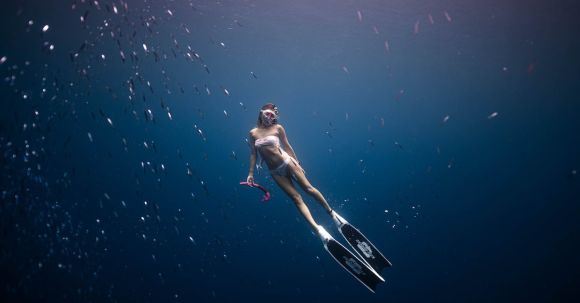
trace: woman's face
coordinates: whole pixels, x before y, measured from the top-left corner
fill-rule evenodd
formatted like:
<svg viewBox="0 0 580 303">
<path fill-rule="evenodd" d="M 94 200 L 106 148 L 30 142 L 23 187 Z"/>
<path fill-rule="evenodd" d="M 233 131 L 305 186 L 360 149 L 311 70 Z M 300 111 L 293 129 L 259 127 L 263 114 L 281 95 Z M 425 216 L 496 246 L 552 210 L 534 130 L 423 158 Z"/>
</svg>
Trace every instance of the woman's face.
<svg viewBox="0 0 580 303">
<path fill-rule="evenodd" d="M 262 117 L 262 121 L 264 125 L 269 126 L 275 123 L 278 116 L 274 110 L 270 109 L 266 109 L 261 111 Z"/>
</svg>

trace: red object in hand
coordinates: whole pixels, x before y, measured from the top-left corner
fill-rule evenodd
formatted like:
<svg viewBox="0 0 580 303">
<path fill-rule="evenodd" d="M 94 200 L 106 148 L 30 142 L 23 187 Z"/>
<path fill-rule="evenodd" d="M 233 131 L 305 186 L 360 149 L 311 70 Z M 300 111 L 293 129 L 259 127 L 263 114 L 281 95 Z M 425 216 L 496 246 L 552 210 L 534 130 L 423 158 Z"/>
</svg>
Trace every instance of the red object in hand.
<svg viewBox="0 0 580 303">
<path fill-rule="evenodd" d="M 268 190 L 262 186 L 256 183 L 240 182 L 240 185 L 245 185 L 258 188 L 264 192 L 264 196 L 262 200 L 262 201 L 266 202 L 266 201 L 270 200 L 270 194 Z"/>
</svg>

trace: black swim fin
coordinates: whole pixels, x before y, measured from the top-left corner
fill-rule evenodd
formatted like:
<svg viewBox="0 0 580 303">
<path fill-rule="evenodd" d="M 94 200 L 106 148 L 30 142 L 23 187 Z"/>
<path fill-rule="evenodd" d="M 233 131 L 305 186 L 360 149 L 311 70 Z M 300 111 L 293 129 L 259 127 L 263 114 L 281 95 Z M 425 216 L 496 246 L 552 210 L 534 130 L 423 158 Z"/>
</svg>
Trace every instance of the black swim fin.
<svg viewBox="0 0 580 303">
<path fill-rule="evenodd" d="M 325 248 L 338 263 L 361 283 L 367 287 L 370 291 L 374 293 L 378 284 L 384 282 L 384 279 L 363 261 L 361 260 L 354 254 L 331 236 L 322 226 L 318 226 L 318 232 L 320 237 L 323 242 Z"/>
<path fill-rule="evenodd" d="M 332 211 L 332 216 L 340 232 L 351 246 L 364 261 L 378 273 L 380 274 L 383 269 L 392 266 L 391 262 L 356 228 L 334 211 Z"/>
</svg>

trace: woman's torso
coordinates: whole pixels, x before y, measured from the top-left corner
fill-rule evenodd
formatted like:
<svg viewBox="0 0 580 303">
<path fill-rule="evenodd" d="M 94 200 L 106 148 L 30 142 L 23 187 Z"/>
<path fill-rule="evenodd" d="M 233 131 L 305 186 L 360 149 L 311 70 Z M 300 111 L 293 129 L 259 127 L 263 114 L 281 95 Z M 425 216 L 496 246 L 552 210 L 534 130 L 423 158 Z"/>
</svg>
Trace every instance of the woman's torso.
<svg viewBox="0 0 580 303">
<path fill-rule="evenodd" d="M 284 161 L 283 154 L 281 147 L 280 139 L 278 129 L 275 127 L 271 127 L 266 129 L 256 128 L 252 133 L 254 141 L 254 145 L 257 151 L 268 166 L 271 169 L 280 165 Z"/>
</svg>

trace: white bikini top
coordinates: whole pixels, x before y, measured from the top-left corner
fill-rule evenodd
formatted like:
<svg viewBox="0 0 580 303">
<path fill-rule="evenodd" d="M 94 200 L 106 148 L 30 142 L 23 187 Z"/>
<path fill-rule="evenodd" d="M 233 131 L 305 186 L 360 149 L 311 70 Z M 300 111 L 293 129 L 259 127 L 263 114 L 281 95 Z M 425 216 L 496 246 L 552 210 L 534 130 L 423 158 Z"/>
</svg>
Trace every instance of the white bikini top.
<svg viewBox="0 0 580 303">
<path fill-rule="evenodd" d="M 273 135 L 269 135 L 259 139 L 255 140 L 255 146 L 258 147 L 264 146 L 267 145 L 273 145 L 280 146 L 280 140 L 277 136 Z"/>
</svg>

